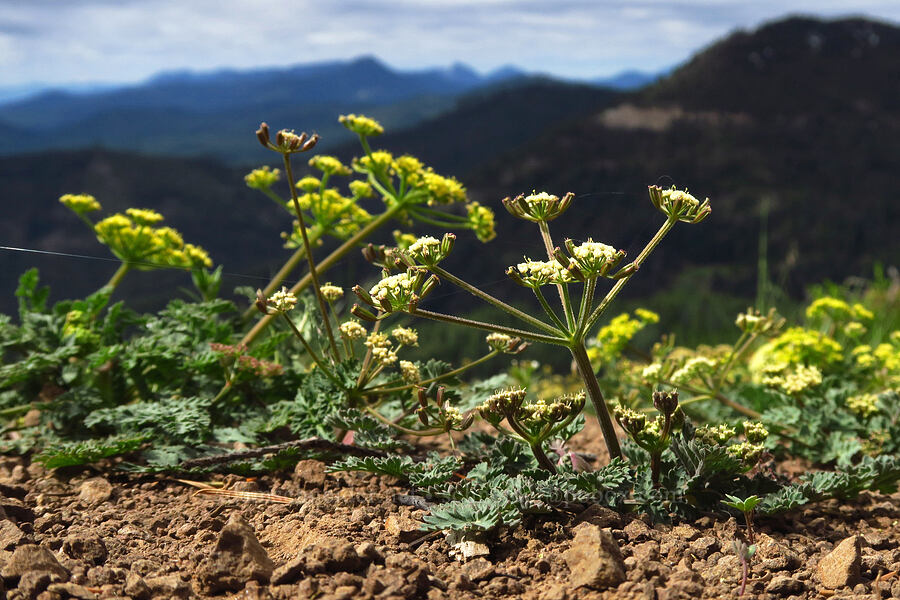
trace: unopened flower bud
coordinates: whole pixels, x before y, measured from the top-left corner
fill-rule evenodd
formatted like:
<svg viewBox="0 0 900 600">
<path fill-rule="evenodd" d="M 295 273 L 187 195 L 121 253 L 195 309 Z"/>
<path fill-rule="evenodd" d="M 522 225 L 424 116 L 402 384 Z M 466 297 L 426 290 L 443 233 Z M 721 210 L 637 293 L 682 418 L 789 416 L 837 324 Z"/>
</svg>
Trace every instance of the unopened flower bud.
<svg viewBox="0 0 900 600">
<path fill-rule="evenodd" d="M 263 122 L 260 126 L 258 130 L 256 131 L 256 135 L 262 146 L 269 148 L 270 144 L 270 132 L 267 123 Z"/>
<path fill-rule="evenodd" d="M 372 306 L 377 306 L 374 300 L 371 296 L 368 291 L 367 291 L 359 285 L 355 285 L 352 290 L 357 296 L 360 300 Z"/>
<path fill-rule="evenodd" d="M 268 310 L 267 301 L 266 297 L 261 289 L 257 289 L 256 294 L 256 298 L 255 305 L 258 310 L 263 314 L 269 314 Z"/>
<path fill-rule="evenodd" d="M 377 316 L 367 309 L 362 307 L 358 304 L 354 304 L 350 312 L 355 316 L 359 318 L 367 321 L 374 322 L 378 321 Z"/>
<path fill-rule="evenodd" d="M 670 416 L 678 406 L 678 392 L 676 391 L 671 392 L 655 391 L 652 395 L 653 404 L 656 409 L 666 416 Z"/>
</svg>

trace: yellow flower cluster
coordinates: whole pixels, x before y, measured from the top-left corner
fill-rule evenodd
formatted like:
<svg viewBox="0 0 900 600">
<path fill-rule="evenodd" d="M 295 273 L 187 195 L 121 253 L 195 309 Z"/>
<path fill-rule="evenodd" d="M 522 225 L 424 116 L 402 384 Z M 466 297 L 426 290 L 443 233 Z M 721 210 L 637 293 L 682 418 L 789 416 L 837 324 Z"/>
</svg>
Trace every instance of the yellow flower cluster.
<svg viewBox="0 0 900 600">
<path fill-rule="evenodd" d="M 684 384 L 688 383 L 695 378 L 703 374 L 709 374 L 713 373 L 717 365 L 716 361 L 704 356 L 697 356 L 687 360 L 684 365 L 673 373 L 670 378 L 671 382 L 675 384 Z"/>
<path fill-rule="evenodd" d="M 648 324 L 658 322 L 659 316 L 651 311 L 644 309 L 639 309 L 634 312 L 636 318 L 632 318 L 628 313 L 623 313 L 613 318 L 610 323 L 600 329 L 594 339 L 589 342 L 588 355 L 592 363 L 599 365 L 605 365 L 618 358 L 624 349 L 634 336 Z"/>
<path fill-rule="evenodd" d="M 473 201 L 466 205 L 468 226 L 474 231 L 478 240 L 482 242 L 488 242 L 496 237 L 495 224 L 495 216 L 493 211 L 477 202 Z"/>
<path fill-rule="evenodd" d="M 280 313 L 284 313 L 294 309 L 298 301 L 297 297 L 292 293 L 288 291 L 286 287 L 282 287 L 282 289 L 270 296 L 267 303 L 269 307 Z"/>
<path fill-rule="evenodd" d="M 325 300 L 329 302 L 334 302 L 338 300 L 343 297 L 344 293 L 343 289 L 341 287 L 333 285 L 331 283 L 327 283 L 321 286 L 320 290 Z"/>
<path fill-rule="evenodd" d="M 400 360 L 399 366 L 401 377 L 406 383 L 412 384 L 417 383 L 421 380 L 421 376 L 419 368 L 412 362 L 405 360 Z"/>
<path fill-rule="evenodd" d="M 422 181 L 421 187 L 425 189 L 429 195 L 427 205 L 461 203 L 466 201 L 466 191 L 463 185 L 454 177 L 445 177 L 437 174 L 430 167 L 421 173 Z"/>
<path fill-rule="evenodd" d="M 77 214 L 82 215 L 88 212 L 96 211 L 101 209 L 101 205 L 92 195 L 86 194 L 66 194 L 60 197 L 59 201 L 64 205 Z"/>
<path fill-rule="evenodd" d="M 351 175 L 351 170 L 340 162 L 336 157 L 324 155 L 315 155 L 308 162 L 309 166 L 321 171 L 328 176 L 336 175 L 347 176 Z"/>
<path fill-rule="evenodd" d="M 518 417 L 522 422 L 530 424 L 552 423 L 561 421 L 568 417 L 573 410 L 580 410 L 585 400 L 584 392 L 576 395 L 567 395 L 558 397 L 549 402 L 542 398 L 522 405 L 519 412 Z"/>
<path fill-rule="evenodd" d="M 280 169 L 272 169 L 268 166 L 263 166 L 252 171 L 244 177 L 246 185 L 251 188 L 263 191 L 268 190 L 273 185 L 280 180 Z"/>
<path fill-rule="evenodd" d="M 695 438 L 700 441 L 713 445 L 725 445 L 736 434 L 736 430 L 732 427 L 725 424 L 721 424 L 716 426 L 706 425 L 697 428 L 695 434 Z"/>
<path fill-rule="evenodd" d="M 336 237 L 343 239 L 349 238 L 372 219 L 371 214 L 357 204 L 354 199 L 344 197 L 334 188 L 327 188 L 323 194 L 319 194 L 317 186 L 314 191 L 307 192 L 298 198 L 301 209 L 311 211 L 316 221 L 331 230 Z"/>
<path fill-rule="evenodd" d="M 131 218 L 133 222 L 139 225 L 153 225 L 162 221 L 163 220 L 163 216 L 157 212 L 149 209 L 128 208 L 125 213 Z"/>
<path fill-rule="evenodd" d="M 312 176 L 305 176 L 298 181 L 295 185 L 296 188 L 307 193 L 316 192 L 321 188 L 321 181 L 319 178 Z M 303 206 L 301 203 L 301 209 Z"/>
<path fill-rule="evenodd" d="M 361 115 L 349 114 L 339 116 L 339 122 L 351 131 L 365 137 L 379 135 L 383 133 L 384 129 L 378 122 L 371 118 Z"/>
<path fill-rule="evenodd" d="M 397 362 L 398 358 L 395 350 L 391 348 L 391 344 L 387 335 L 380 333 L 373 333 L 368 335 L 365 344 L 371 351 L 373 360 L 382 365 L 389 365 Z"/>
<path fill-rule="evenodd" d="M 399 344 L 406 346 L 418 346 L 418 334 L 416 330 L 404 327 L 395 327 L 391 332 L 391 336 L 398 341 Z"/>
<path fill-rule="evenodd" d="M 788 329 L 778 337 L 759 348 L 751 361 L 751 369 L 757 371 L 765 364 L 810 365 L 816 366 L 824 371 L 843 360 L 843 346 L 831 337 L 816 331 L 799 327 L 793 327 Z"/>
<path fill-rule="evenodd" d="M 821 321 L 828 319 L 834 322 L 843 322 L 855 319 L 868 322 L 874 319 L 874 314 L 861 304 L 857 303 L 852 305 L 840 299 L 829 296 L 825 296 L 817 299 L 810 304 L 806 309 L 806 318 L 812 321 Z"/>
<path fill-rule="evenodd" d="M 142 209 L 127 209 L 128 216 L 118 213 L 106 218 L 93 225 L 99 241 L 108 246 L 113 253 L 124 262 L 133 264 L 136 268 L 145 269 L 168 266 L 188 268 L 209 267 L 213 264 L 205 250 L 191 244 L 184 244 L 181 235 L 175 230 L 169 227 L 153 227 L 163 219 L 156 211 Z"/>
<path fill-rule="evenodd" d="M 822 374 L 820 370 L 813 366 L 809 367 L 802 365 L 796 365 L 793 370 L 787 370 L 787 365 L 783 365 L 782 369 L 776 370 L 773 366 L 766 370 L 767 374 L 760 379 L 762 384 L 778 388 L 785 393 L 789 395 L 797 395 L 811 388 L 819 385 L 822 381 Z"/>
<path fill-rule="evenodd" d="M 372 186 L 370 183 L 359 180 L 351 180 L 348 185 L 350 191 L 354 199 L 370 198 L 375 194 Z"/>
<path fill-rule="evenodd" d="M 350 320 L 343 323 L 338 327 L 343 336 L 351 340 L 366 338 L 368 334 L 367 330 L 358 322 L 354 320 Z"/>
<path fill-rule="evenodd" d="M 360 167 L 366 170 L 382 173 L 390 173 L 394 163 L 394 159 L 392 153 L 385 151 L 379 150 L 373 152 L 369 155 L 354 160 Z"/>
<path fill-rule="evenodd" d="M 878 395 L 873 393 L 861 394 L 848 397 L 845 402 L 848 408 L 855 413 L 863 417 L 868 417 L 880 411 L 877 406 L 878 400 Z"/>
</svg>

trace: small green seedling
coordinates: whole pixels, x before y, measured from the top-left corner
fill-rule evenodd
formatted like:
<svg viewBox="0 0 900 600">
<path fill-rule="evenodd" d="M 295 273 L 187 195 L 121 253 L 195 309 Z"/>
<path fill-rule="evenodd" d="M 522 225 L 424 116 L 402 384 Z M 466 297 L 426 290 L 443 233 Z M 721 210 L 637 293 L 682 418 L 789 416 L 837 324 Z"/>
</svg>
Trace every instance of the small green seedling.
<svg viewBox="0 0 900 600">
<path fill-rule="evenodd" d="M 732 547 L 742 563 L 742 574 L 741 587 L 739 592 L 739 596 L 743 596 L 746 586 L 748 578 L 750 561 L 756 552 L 756 545 L 748 545 L 739 540 L 732 541 Z"/>
<path fill-rule="evenodd" d="M 758 496 L 754 495 L 750 496 L 745 499 L 741 499 L 735 496 L 726 494 L 727 500 L 722 501 L 725 505 L 740 511 L 744 514 L 747 527 L 748 539 L 752 545 L 754 542 L 754 534 L 752 524 L 754 510 L 761 500 Z"/>
</svg>

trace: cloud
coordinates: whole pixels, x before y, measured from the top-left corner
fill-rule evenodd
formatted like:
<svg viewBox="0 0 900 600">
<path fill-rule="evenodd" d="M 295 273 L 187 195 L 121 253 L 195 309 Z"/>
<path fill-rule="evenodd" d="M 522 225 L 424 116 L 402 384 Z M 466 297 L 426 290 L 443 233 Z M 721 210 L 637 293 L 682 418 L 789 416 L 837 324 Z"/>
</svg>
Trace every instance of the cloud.
<svg viewBox="0 0 900 600">
<path fill-rule="evenodd" d="M 668 67 L 735 28 L 753 26 L 787 13 L 806 13 L 830 16 L 846 13 L 845 3 L 834 0 L 758 0 L 752 3 L 729 0 L 555 0 L 347 0 L 278 2 L 269 0 L 0 0 L 0 65 L 0 86 L 26 82 L 137 81 L 162 70 L 283 65 L 373 54 L 400 68 L 417 68 L 462 61 L 484 71 L 508 64 L 574 77 L 595 77 L 630 68 L 653 70 Z M 889 20 L 900 20 L 900 4 L 894 0 L 859 0 L 853 11 Z"/>
</svg>

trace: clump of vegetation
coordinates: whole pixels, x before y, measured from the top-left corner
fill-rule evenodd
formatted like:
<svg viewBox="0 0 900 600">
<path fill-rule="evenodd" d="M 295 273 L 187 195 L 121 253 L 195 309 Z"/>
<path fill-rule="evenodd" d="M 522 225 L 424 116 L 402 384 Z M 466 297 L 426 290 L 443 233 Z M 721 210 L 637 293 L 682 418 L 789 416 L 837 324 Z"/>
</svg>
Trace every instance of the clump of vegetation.
<svg viewBox="0 0 900 600">
<path fill-rule="evenodd" d="M 418 492 L 431 509 L 422 527 L 471 536 L 592 504 L 644 513 L 663 521 L 734 510 L 744 513 L 751 545 L 735 548 L 746 565 L 752 556 L 752 520 L 823 499 L 851 497 L 865 489 L 893 491 L 900 480 L 900 332 L 885 330 L 865 303 L 824 294 L 808 306 L 803 323 L 790 323 L 773 311 L 749 310 L 737 317 L 738 336 L 732 345 L 683 348 L 666 335 L 644 353 L 633 346 L 641 330 L 658 326 L 659 316 L 645 308 L 619 315 L 600 326 L 614 300 L 677 222 L 697 224 L 711 214 L 710 204 L 680 189 L 649 187 L 650 202 L 666 219 L 641 252 L 628 263 L 622 250 L 594 241 L 553 243 L 549 223 L 577 205 L 572 194 L 532 193 L 501 201 L 510 216 L 534 223 L 547 256 L 508 267 L 506 276 L 527 292 L 535 305 L 518 307 L 499 299 L 447 270 L 458 235 L 395 233 L 396 246 L 373 245 L 371 236 L 389 222 L 470 231 L 483 243 L 494 238 L 494 213 L 469 199 L 460 181 L 436 173 L 415 158 L 371 149 L 370 140 L 384 131 L 372 118 L 347 114 L 340 121 L 358 136 L 363 154 L 348 165 L 322 154 L 307 160 L 311 174 L 295 178 L 293 159 L 315 149 L 318 137 L 260 126 L 256 138 L 282 160 L 278 168 L 262 167 L 247 174 L 246 183 L 283 207 L 293 221 L 283 241 L 292 254 L 264 289 L 246 290 L 247 308 L 218 298 L 222 275 L 202 249 L 187 243 L 152 210 L 134 209 L 94 222 L 87 217 L 101 206 L 88 194 L 60 198 L 122 262 L 108 284 L 85 299 L 49 303 L 33 269 L 20 279 L 18 322 L 0 315 L 0 413 L 6 423 L 0 443 L 5 452 L 31 453 L 49 468 L 83 464 L 121 456 L 120 467 L 152 471 L 226 468 L 242 472 L 281 469 L 310 454 L 329 460 L 331 471 L 364 471 L 393 476 Z M 138 314 L 112 299 L 122 278 L 130 272 L 158 268 L 189 269 L 200 300 L 174 300 L 158 314 Z M 385 328 L 387 319 L 406 316 L 486 331 L 484 355 L 458 367 L 417 354 L 419 335 L 407 320 Z M 561 393 L 543 393 L 539 372 L 520 361 L 485 380 L 463 382 L 460 376 L 476 365 L 525 350 L 532 343 L 556 345 L 570 353 L 577 379 L 554 383 Z M 521 324 L 515 327 L 424 308 L 429 295 L 441 283 L 451 283 Z M 344 289 L 323 276 L 356 249 L 382 272 L 375 284 L 352 287 L 359 302 L 348 308 Z M 590 410 L 603 432 L 610 459 L 601 467 L 571 448 Z M 776 475 L 769 461 L 783 455 L 799 456 L 830 470 L 812 471 L 792 482 Z M 446 436 L 451 454 L 417 453 L 412 438 Z M 473 430 L 479 418 L 495 433 Z M 620 443 L 614 419 L 626 435 Z M 251 450 L 229 452 L 238 443 Z"/>
</svg>

